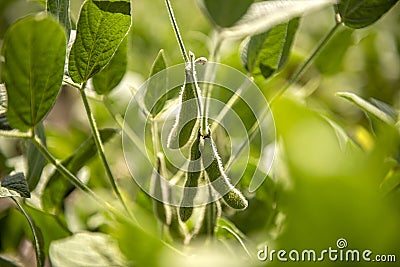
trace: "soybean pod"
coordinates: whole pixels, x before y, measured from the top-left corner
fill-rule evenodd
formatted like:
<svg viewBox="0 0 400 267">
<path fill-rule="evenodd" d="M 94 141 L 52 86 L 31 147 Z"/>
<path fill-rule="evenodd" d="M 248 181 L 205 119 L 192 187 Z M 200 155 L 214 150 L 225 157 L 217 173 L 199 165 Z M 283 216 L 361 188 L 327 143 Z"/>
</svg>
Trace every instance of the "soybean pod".
<svg viewBox="0 0 400 267">
<path fill-rule="evenodd" d="M 205 236 L 210 237 L 214 236 L 218 218 L 221 216 L 221 209 L 219 201 L 214 201 L 212 195 L 212 190 L 209 186 L 209 199 L 210 203 L 207 203 L 205 207 L 204 208 L 203 217 L 200 225 L 197 231 L 196 232 L 196 237 L 198 237 Z"/>
<path fill-rule="evenodd" d="M 180 217 L 183 222 L 187 221 L 191 216 L 193 212 L 193 207 L 194 199 L 197 193 L 197 189 L 202 171 L 201 170 L 201 163 L 200 156 L 201 158 L 200 147 L 200 135 L 199 133 L 192 145 L 190 153 L 188 169 L 186 173 L 186 177 L 185 186 L 181 203 L 181 208 L 180 206 L 179 213 Z"/>
<path fill-rule="evenodd" d="M 191 73 L 190 66 L 187 66 L 185 70 L 185 82 L 181 89 L 180 96 L 180 108 L 176 118 L 176 120 L 171 132 L 168 138 L 168 147 L 174 149 L 180 148 L 186 145 L 194 134 L 199 126 L 198 120 L 199 114 L 199 109 L 196 98 L 198 94 L 196 91 L 197 89 L 193 81 Z"/>
<path fill-rule="evenodd" d="M 166 225 L 170 225 L 171 221 L 171 208 L 169 205 L 165 204 L 167 199 L 168 199 L 168 195 L 169 191 L 167 187 L 167 184 L 163 183 L 166 172 L 164 158 L 163 154 L 159 153 L 157 155 L 157 169 L 153 171 L 151 178 L 151 186 L 150 190 L 153 197 L 153 210 L 155 215 L 161 223 Z"/>
<path fill-rule="evenodd" d="M 210 135 L 203 139 L 202 154 L 202 158 L 206 173 L 214 189 L 223 196 L 223 198 L 227 205 L 235 209 L 241 210 L 247 208 L 248 202 L 239 190 L 238 190 L 232 185 L 223 168 L 221 159 L 218 153 L 214 142 Z"/>
</svg>

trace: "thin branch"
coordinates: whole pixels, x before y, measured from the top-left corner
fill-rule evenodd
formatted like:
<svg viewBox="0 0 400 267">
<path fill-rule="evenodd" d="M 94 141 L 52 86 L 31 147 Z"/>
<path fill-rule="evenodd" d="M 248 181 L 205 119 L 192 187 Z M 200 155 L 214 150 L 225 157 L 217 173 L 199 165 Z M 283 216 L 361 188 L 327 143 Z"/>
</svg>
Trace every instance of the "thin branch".
<svg viewBox="0 0 400 267">
<path fill-rule="evenodd" d="M 36 255 L 36 263 L 38 267 L 41 267 L 45 265 L 43 265 L 41 260 L 44 256 L 43 254 L 42 256 L 42 251 L 40 243 L 39 238 L 40 233 L 37 232 L 34 222 L 30 216 L 25 210 L 23 207 L 15 197 L 11 197 L 11 198 L 16 204 L 18 208 L 18 209 L 24 216 L 28 222 L 30 228 L 33 235 L 35 251 Z"/>
<path fill-rule="evenodd" d="M 167 0 L 165 1 L 168 11 L 169 15 L 176 37 L 177 40 L 181 51 L 181 53 L 185 62 L 185 63 L 189 63 L 189 59 L 185 48 L 183 40 L 180 33 L 178 25 L 175 18 L 173 9 L 169 0 Z"/>
<path fill-rule="evenodd" d="M 104 150 L 103 144 L 101 140 L 100 134 L 88 101 L 85 91 L 86 83 L 83 83 L 80 89 L 82 100 L 86 111 L 90 126 L 92 130 L 93 136 L 97 150 L 104 168 L 109 179 L 113 190 L 127 213 L 133 218 L 131 213 L 126 204 L 120 192 L 115 179 L 111 171 L 111 169 L 107 161 Z"/>
</svg>

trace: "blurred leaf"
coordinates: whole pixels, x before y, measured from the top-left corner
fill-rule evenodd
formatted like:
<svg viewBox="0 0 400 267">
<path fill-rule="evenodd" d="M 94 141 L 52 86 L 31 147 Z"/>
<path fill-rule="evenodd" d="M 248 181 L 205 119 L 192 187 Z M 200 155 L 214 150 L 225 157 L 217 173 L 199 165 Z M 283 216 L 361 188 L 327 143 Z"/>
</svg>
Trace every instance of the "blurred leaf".
<svg viewBox="0 0 400 267">
<path fill-rule="evenodd" d="M 0 129 L 3 130 L 11 130 L 13 129 L 9 123 L 6 116 L 6 113 L 1 113 L 0 116 Z"/>
<path fill-rule="evenodd" d="M 69 73 L 73 81 L 77 83 L 87 82 L 87 80 L 104 68 L 110 61 L 112 57 L 126 35 L 131 25 L 131 8 L 129 0 L 119 1 L 103 1 L 87 0 L 83 5 L 81 10 L 77 28 L 76 38 L 71 50 L 69 58 Z"/>
<path fill-rule="evenodd" d="M 266 78 L 270 77 L 275 71 L 279 71 L 285 64 L 287 62 L 292 45 L 299 23 L 299 19 L 295 18 L 287 23 L 279 25 L 264 33 L 252 36 L 244 46 L 241 55 L 242 63 L 249 73 L 253 74 L 258 74 L 260 73 Z"/>
<path fill-rule="evenodd" d="M 26 140 L 26 147 L 24 152 L 28 167 L 26 179 L 28 183 L 29 189 L 31 192 L 35 189 L 39 181 L 44 167 L 46 166 L 47 160 L 34 144 L 30 140 Z M 46 137 L 44 129 L 43 123 L 39 123 L 35 128 L 35 132 L 41 141 L 44 146 L 46 146 Z"/>
<path fill-rule="evenodd" d="M 167 73 L 165 70 L 167 67 L 164 50 L 160 50 L 154 62 L 150 73 L 150 77 L 148 81 L 145 100 L 144 98 L 146 106 L 152 115 L 156 116 L 163 108 L 167 99 L 166 90 L 167 92 Z"/>
<path fill-rule="evenodd" d="M 202 0 L 200 3 L 204 11 L 208 16 L 213 23 L 221 27 L 229 27 L 233 25 L 245 14 L 247 10 L 254 1 L 255 0 Z"/>
<path fill-rule="evenodd" d="M 108 64 L 98 73 L 94 75 L 92 80 L 94 89 L 96 93 L 100 95 L 109 93 L 120 83 L 124 76 L 126 71 L 127 65 L 127 38 L 124 38 L 113 56 Z"/>
<path fill-rule="evenodd" d="M 394 190 L 400 186 L 400 171 L 398 170 L 394 170 L 390 172 L 380 185 L 380 191 L 381 191 L 383 195 L 387 195 L 391 192 L 396 191 Z"/>
<path fill-rule="evenodd" d="M 29 191 L 27 182 L 23 173 L 17 173 L 15 174 L 6 176 L 2 182 L 0 184 L 0 197 L 6 197 L 15 196 L 27 198 L 30 198 L 30 193 Z"/>
<path fill-rule="evenodd" d="M 337 95 L 351 102 L 356 105 L 364 111 L 369 115 L 374 117 L 384 122 L 389 125 L 394 125 L 394 120 L 386 113 L 380 109 L 353 93 L 345 92 L 338 92 Z"/>
<path fill-rule="evenodd" d="M 47 0 L 47 11 L 51 13 L 56 19 L 59 23 L 65 27 L 67 35 L 69 38 L 71 27 L 70 17 L 69 10 L 69 6 L 70 0 Z"/>
<path fill-rule="evenodd" d="M 111 237 L 102 233 L 79 233 L 67 238 L 52 242 L 50 246 L 50 259 L 53 267 L 58 267 L 56 266 L 65 267 L 83 267 L 90 266 L 94 267 L 97 266 L 101 267 L 108 266 L 127 266 L 127 262 L 125 258 L 118 248 L 118 243 Z"/>
<path fill-rule="evenodd" d="M 128 260 L 131 266 L 144 266 L 159 267 L 164 266 L 160 260 L 160 258 L 153 255 L 161 255 L 165 253 L 171 253 L 173 257 L 177 260 L 181 259 L 182 254 L 165 243 L 151 232 L 144 231 L 143 228 L 126 221 L 120 221 L 113 229 L 112 235 L 118 242 L 121 250 Z"/>
<path fill-rule="evenodd" d="M 42 201 L 43 209 L 51 213 L 56 213 L 62 209 L 65 197 L 75 188 L 74 185 L 67 180 L 56 170 L 53 174 L 49 179 L 43 191 L 42 196 Z M 90 137 L 71 155 L 66 159 L 61 162 L 71 173 L 75 174 L 90 160 L 97 155 L 97 151 L 95 143 L 93 137 Z M 114 129 L 100 129 L 100 136 L 103 143 L 105 143 L 111 139 L 118 131 Z"/>
<path fill-rule="evenodd" d="M 53 106 L 60 89 L 63 76 L 66 47 L 66 41 L 65 34 L 60 25 L 51 18 L 41 15 L 29 16 L 20 20 L 11 26 L 5 37 L 3 47 L 3 53 L 5 60 L 2 73 L 2 77 L 6 85 L 8 97 L 7 118 L 13 128 L 25 131 L 37 125 L 45 116 Z"/>
<path fill-rule="evenodd" d="M 315 61 L 316 66 L 320 71 L 324 75 L 331 75 L 336 73 L 341 70 L 343 60 L 347 52 L 349 47 L 354 44 L 352 36 L 353 30 L 345 28 L 343 30 L 335 34 L 331 39 L 326 45 L 321 53 L 317 57 Z"/>
<path fill-rule="evenodd" d="M 395 108 L 391 106 L 386 103 L 374 98 L 372 98 L 371 97 L 370 102 L 388 115 L 394 120 L 397 120 L 399 113 Z"/>
<path fill-rule="evenodd" d="M 19 267 L 19 265 L 16 265 L 18 264 L 12 262 L 11 260 L 4 258 L 0 256 L 0 266 L 5 267 Z"/>
<path fill-rule="evenodd" d="M 248 36 L 259 34 L 267 31 L 275 26 L 286 22 L 294 18 L 299 17 L 305 13 L 317 10 L 337 2 L 335 0 L 303 1 L 291 1 L 279 0 L 277 1 L 267 1 L 257 2 L 251 5 L 246 14 L 234 26 L 222 30 L 221 34 L 223 38 L 235 38 L 239 39 Z"/>
<path fill-rule="evenodd" d="M 342 18 L 343 23 L 348 27 L 357 29 L 366 27 L 372 24 L 378 20 L 396 4 L 399 0 L 341 0 L 338 6 L 339 12 Z"/>
</svg>

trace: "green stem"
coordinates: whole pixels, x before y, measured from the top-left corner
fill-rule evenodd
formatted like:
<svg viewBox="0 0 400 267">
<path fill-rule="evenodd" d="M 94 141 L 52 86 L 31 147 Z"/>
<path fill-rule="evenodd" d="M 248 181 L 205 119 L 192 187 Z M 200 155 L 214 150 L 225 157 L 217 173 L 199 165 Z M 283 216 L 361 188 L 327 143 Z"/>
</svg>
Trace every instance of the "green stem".
<svg viewBox="0 0 400 267">
<path fill-rule="evenodd" d="M 27 212 L 25 210 L 23 207 L 16 198 L 12 197 L 10 198 L 15 202 L 18 207 L 18 209 L 24 216 L 28 222 L 32 233 L 33 234 L 34 244 L 36 256 L 36 262 L 38 267 L 42 267 L 44 266 L 41 259 L 45 258 L 42 252 L 39 236 L 41 234 L 37 232 L 37 229 L 34 222 Z"/>
<path fill-rule="evenodd" d="M 105 156 L 104 149 L 100 136 L 97 125 L 96 123 L 88 101 L 87 96 L 85 92 L 86 82 L 81 85 L 80 91 L 82 99 L 88 118 L 90 126 L 92 130 L 93 135 L 96 147 L 102 163 L 108 177 L 112 186 L 113 190 L 127 213 L 131 216 L 131 214 L 120 192 L 115 179 L 112 173 L 109 165 Z"/>
<path fill-rule="evenodd" d="M 0 136 L 1 136 L 9 138 L 14 138 L 27 139 L 31 138 L 32 134 L 29 132 L 26 133 L 17 131 L 13 131 L 0 130 Z"/>
<path fill-rule="evenodd" d="M 215 76 L 214 65 L 210 65 L 211 67 L 207 69 L 206 76 L 207 78 L 210 77 L 209 82 L 205 85 L 204 92 L 205 101 L 204 105 L 204 109 L 203 124 L 208 124 L 208 118 L 210 101 L 212 93 L 212 88 L 213 86 L 211 82 L 213 81 Z M 211 50 L 209 60 L 211 62 L 218 61 L 218 55 L 222 44 L 222 40 L 218 32 L 217 31 L 215 39 L 214 44 L 214 45 Z M 212 128 L 211 131 L 212 133 Z"/>
<path fill-rule="evenodd" d="M 247 142 L 251 142 L 259 129 L 259 125 L 264 119 L 270 111 L 270 109 L 278 98 L 283 95 L 283 93 L 295 83 L 298 81 L 298 80 L 310 66 L 313 61 L 319 54 L 323 49 L 339 28 L 341 25 L 340 21 L 337 20 L 335 24 L 332 28 L 324 37 L 310 56 L 297 70 L 292 76 L 284 87 L 271 99 L 270 104 L 270 108 L 264 110 L 260 117 L 260 119 L 255 122 L 250 129 L 248 133 L 249 137 L 248 141 L 242 143 L 238 150 L 236 154 L 232 156 L 226 166 L 227 171 L 231 166 L 232 164 L 244 149 Z"/>
<path fill-rule="evenodd" d="M 96 201 L 103 205 L 104 201 L 100 198 L 88 187 L 74 175 L 58 160 L 53 156 L 41 142 L 41 140 L 34 136 L 30 139 L 51 164 L 53 164 L 59 172 L 73 184 L 78 188 L 92 196 Z"/>
<path fill-rule="evenodd" d="M 181 52 L 182 55 L 185 62 L 185 63 L 189 63 L 189 59 L 184 45 L 183 40 L 180 33 L 178 25 L 175 18 L 173 9 L 169 0 L 166 0 L 165 2 L 167 7 L 170 19 L 179 45 Z"/>
<path fill-rule="evenodd" d="M 187 69 L 184 71 L 189 72 L 188 74 L 191 80 L 190 82 L 192 82 L 194 86 L 194 90 L 198 108 L 199 110 L 199 116 L 201 119 L 200 130 L 201 136 L 205 136 L 209 135 L 207 119 L 204 112 L 204 108 L 203 103 L 201 100 L 201 95 L 200 91 L 201 91 L 198 84 L 196 71 L 195 66 L 195 56 L 193 53 L 189 52 L 190 60 L 190 70 Z"/>
<path fill-rule="evenodd" d="M 336 22 L 334 26 L 331 29 L 324 37 L 317 46 L 313 52 L 310 56 L 296 71 L 291 77 L 284 87 L 271 99 L 270 106 L 272 106 L 276 99 L 277 99 L 281 96 L 295 83 L 296 83 L 309 67 L 314 60 L 320 53 L 333 36 L 337 31 L 341 25 L 341 23 L 340 22 Z"/>
</svg>

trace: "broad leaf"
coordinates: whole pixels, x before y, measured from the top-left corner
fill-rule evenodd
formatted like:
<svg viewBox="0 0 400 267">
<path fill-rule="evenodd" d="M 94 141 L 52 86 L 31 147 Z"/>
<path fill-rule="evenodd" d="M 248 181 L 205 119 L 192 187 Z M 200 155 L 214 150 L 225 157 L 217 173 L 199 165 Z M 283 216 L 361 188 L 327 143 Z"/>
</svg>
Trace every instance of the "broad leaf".
<svg viewBox="0 0 400 267">
<path fill-rule="evenodd" d="M 94 75 L 92 80 L 94 89 L 97 94 L 101 95 L 110 93 L 112 89 L 114 89 L 121 81 L 125 74 L 127 66 L 127 38 L 125 38 L 120 45 L 112 58 L 105 68 L 95 75 Z"/>
<path fill-rule="evenodd" d="M 105 234 L 99 233 L 79 233 L 70 237 L 60 240 L 52 242 L 50 249 L 50 259 L 53 267 L 61 266 L 66 267 L 103 266 L 129 266 L 124 256 L 120 251 L 117 242 L 111 237 Z"/>
<path fill-rule="evenodd" d="M 60 89 L 63 76 L 66 47 L 66 39 L 64 31 L 60 25 L 51 18 L 41 15 L 27 17 L 19 21 L 11 26 L 5 37 L 3 47 L 3 53 L 5 61 L 2 73 L 2 77 L 6 85 L 8 102 L 7 113 L 7 118 L 12 127 L 24 131 L 34 127 L 42 120 L 52 107 L 56 99 Z"/>
<path fill-rule="evenodd" d="M 147 108 L 154 117 L 161 111 L 164 106 L 167 99 L 166 90 L 167 92 L 167 71 L 163 71 L 167 68 L 164 51 L 160 50 L 154 62 L 150 73 L 150 77 L 147 84 L 146 96 L 144 100 Z"/>
<path fill-rule="evenodd" d="M 42 203 L 44 210 L 52 213 L 56 213 L 61 210 L 62 210 L 63 206 L 64 198 L 75 188 L 74 185 L 67 180 L 57 171 L 55 171 L 48 181 L 42 194 Z M 61 162 L 71 173 L 75 174 L 89 161 L 95 156 L 97 155 L 97 149 L 93 137 L 89 137 L 71 156 Z M 101 129 L 100 132 L 100 136 L 103 143 L 105 143 L 113 137 L 117 132 L 115 129 Z"/>
<path fill-rule="evenodd" d="M 57 21 L 65 27 L 68 37 L 70 34 L 71 26 L 69 10 L 69 4 L 70 0 L 47 0 L 47 11 L 54 15 Z"/>
<path fill-rule="evenodd" d="M 77 29 L 76 38 L 71 50 L 69 58 L 69 74 L 74 82 L 79 83 L 85 82 L 108 64 L 117 49 L 129 30 L 131 23 L 131 8 L 129 0 L 119 1 L 101 1 L 87 0 L 83 5 L 80 14 Z"/>
<path fill-rule="evenodd" d="M 315 61 L 316 67 L 325 75 L 332 75 L 342 70 L 343 59 L 344 59 L 349 47 L 355 43 L 352 36 L 353 30 L 348 28 L 343 27 L 343 30 L 335 34 L 326 45 L 322 51 L 317 57 Z"/>
<path fill-rule="evenodd" d="M 36 228 L 44 230 L 41 233 L 43 241 L 41 246 L 44 251 L 43 255 L 48 257 L 50 244 L 55 240 L 61 239 L 71 235 L 71 233 L 68 229 L 66 224 L 60 220 L 62 219 L 50 214 L 44 212 L 36 208 L 26 204 L 22 205 L 26 211 L 33 220 L 34 220 Z"/>
<path fill-rule="evenodd" d="M 261 74 L 264 78 L 268 78 L 275 72 L 280 70 L 288 60 L 289 55 L 299 23 L 299 19 L 296 18 L 284 24 L 279 25 L 264 33 L 257 35 L 251 37 L 244 46 L 241 55 L 242 62 L 246 69 L 253 75 Z"/>
<path fill-rule="evenodd" d="M 267 31 L 275 26 L 286 22 L 294 18 L 299 17 L 305 13 L 317 10 L 329 5 L 336 3 L 336 0 L 303 0 L 299 1 L 281 0 L 274 1 L 263 1 L 252 4 L 244 16 L 233 26 L 222 30 L 221 35 L 224 38 L 237 38 L 237 39 L 262 33 Z"/>
<path fill-rule="evenodd" d="M 15 174 L 6 176 L 2 182 L 1 180 L 0 187 L 0 197 L 8 197 L 15 196 L 19 197 L 30 198 L 30 194 L 27 183 L 25 177 L 23 173 L 17 173 Z"/>
<path fill-rule="evenodd" d="M 26 143 L 26 147 L 24 152 L 28 167 L 26 179 L 28 183 L 29 189 L 31 192 L 35 189 L 40 179 L 43 169 L 47 162 L 46 158 L 43 155 L 38 149 L 36 145 L 31 142 L 33 141 L 27 140 Z M 35 127 L 35 131 L 40 140 L 41 140 L 42 144 L 46 146 L 46 136 L 44 131 L 44 127 L 42 123 L 40 123 Z"/>
<path fill-rule="evenodd" d="M 357 29 L 362 28 L 368 26 L 372 24 L 378 20 L 396 4 L 399 0 L 341 0 L 338 5 L 338 9 L 341 16 L 343 22 L 346 26 Z"/>
<path fill-rule="evenodd" d="M 370 103 L 353 93 L 345 92 L 338 92 L 337 95 L 355 104 L 369 115 L 374 117 L 388 124 L 389 125 L 394 125 L 395 122 L 394 122 L 393 118 L 383 111 L 381 110 L 377 107 Z"/>
<path fill-rule="evenodd" d="M 255 0 L 203 0 L 199 2 L 201 6 L 212 22 L 221 27 L 230 27 L 235 23 L 245 14 L 247 10 L 254 1 Z"/>
</svg>

